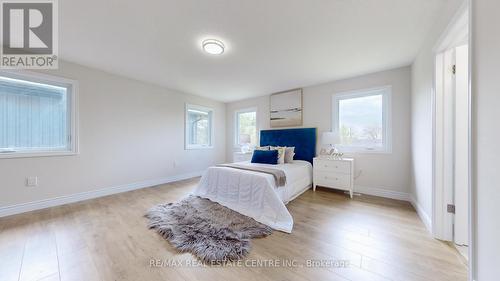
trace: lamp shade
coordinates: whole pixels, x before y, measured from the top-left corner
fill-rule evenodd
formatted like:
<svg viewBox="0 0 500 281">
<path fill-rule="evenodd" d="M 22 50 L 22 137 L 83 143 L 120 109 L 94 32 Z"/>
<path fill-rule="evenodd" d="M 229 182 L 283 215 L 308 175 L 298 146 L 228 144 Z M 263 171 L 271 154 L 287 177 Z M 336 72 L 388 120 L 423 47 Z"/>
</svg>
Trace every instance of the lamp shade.
<svg viewBox="0 0 500 281">
<path fill-rule="evenodd" d="M 340 143 L 340 138 L 338 133 L 334 132 L 323 132 L 322 135 L 322 144 L 326 144 L 333 145 Z"/>
</svg>

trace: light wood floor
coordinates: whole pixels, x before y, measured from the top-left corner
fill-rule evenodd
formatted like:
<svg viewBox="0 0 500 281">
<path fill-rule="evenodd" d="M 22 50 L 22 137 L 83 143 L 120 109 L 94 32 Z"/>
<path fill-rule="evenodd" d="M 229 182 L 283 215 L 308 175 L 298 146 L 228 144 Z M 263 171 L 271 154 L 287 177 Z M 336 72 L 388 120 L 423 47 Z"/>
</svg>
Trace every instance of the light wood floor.
<svg viewBox="0 0 500 281">
<path fill-rule="evenodd" d="M 180 254 L 155 232 L 146 228 L 147 221 L 143 216 L 147 209 L 158 203 L 175 201 L 184 196 L 195 187 L 198 179 L 194 179 L 135 191 L 0 219 L 0 280 L 213 280 L 349 280 L 353 281 L 372 280 L 440 280 L 466 281 L 466 268 L 455 249 L 430 237 L 416 213 L 408 203 L 372 197 L 364 196 L 349 200 L 345 195 L 322 189 L 313 192 L 309 190 L 287 206 L 295 220 L 293 234 L 275 232 L 269 237 L 253 240 L 253 248 L 246 261 L 278 260 L 305 264 L 306 260 L 348 260 L 350 264 L 347 268 L 336 267 L 308 268 L 296 266 L 280 267 L 252 267 L 248 266 L 214 267 L 185 267 L 194 258 L 189 254 Z M 182 262 L 184 266 L 151 267 L 149 262 L 153 259 Z"/>
</svg>

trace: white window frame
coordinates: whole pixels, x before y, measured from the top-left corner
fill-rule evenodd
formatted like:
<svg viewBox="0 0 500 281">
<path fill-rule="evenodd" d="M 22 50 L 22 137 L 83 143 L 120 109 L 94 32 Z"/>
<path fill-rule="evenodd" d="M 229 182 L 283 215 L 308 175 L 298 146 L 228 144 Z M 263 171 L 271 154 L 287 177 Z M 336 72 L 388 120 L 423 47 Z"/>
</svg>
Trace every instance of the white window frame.
<svg viewBox="0 0 500 281">
<path fill-rule="evenodd" d="M 259 137 L 258 116 L 258 112 L 257 107 L 250 107 L 252 108 L 248 108 L 240 109 L 236 110 L 234 114 L 234 120 L 235 124 L 234 129 L 235 127 L 234 140 L 234 147 L 236 148 L 240 148 L 239 137 L 239 114 L 253 112 L 255 112 L 256 116 L 256 141 L 258 146 L 259 141 Z"/>
<path fill-rule="evenodd" d="M 185 150 L 204 149 L 212 149 L 214 146 L 214 128 L 215 112 L 213 108 L 198 105 L 186 103 L 185 106 L 185 118 L 184 122 L 185 140 Z M 208 145 L 200 145 L 190 144 L 188 143 L 189 137 L 189 132 L 187 123 L 188 121 L 188 110 L 190 109 L 202 111 L 211 112 L 210 123 L 210 140 Z"/>
<path fill-rule="evenodd" d="M 0 158 L 44 157 L 49 156 L 62 156 L 75 155 L 79 154 L 79 147 L 78 126 L 79 122 L 78 117 L 78 81 L 62 77 L 28 71 L 12 71 L 2 70 L 0 72 L 0 76 L 7 78 L 16 79 L 31 82 L 52 85 L 67 88 L 67 99 L 68 123 L 68 146 L 66 149 L 56 150 L 31 150 L 9 151 L 0 151 Z"/>
<path fill-rule="evenodd" d="M 332 131 L 339 133 L 339 101 L 341 100 L 364 97 L 375 95 L 379 95 L 382 90 L 383 102 L 382 112 L 383 118 L 383 126 L 382 131 L 384 144 L 382 148 L 372 148 L 349 146 L 339 144 L 335 147 L 341 152 L 346 153 L 392 153 L 392 86 L 384 86 L 364 89 L 335 93 L 332 97 Z"/>
</svg>

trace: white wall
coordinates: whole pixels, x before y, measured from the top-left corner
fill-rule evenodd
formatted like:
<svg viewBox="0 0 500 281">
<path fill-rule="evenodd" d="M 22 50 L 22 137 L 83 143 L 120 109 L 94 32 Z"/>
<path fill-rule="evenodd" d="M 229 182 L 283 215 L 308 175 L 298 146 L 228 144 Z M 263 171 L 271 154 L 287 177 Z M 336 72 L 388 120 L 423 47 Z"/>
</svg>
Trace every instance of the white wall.
<svg viewBox="0 0 500 281">
<path fill-rule="evenodd" d="M 317 127 L 319 135 L 324 131 L 330 131 L 332 126 L 332 94 L 340 92 L 388 85 L 392 85 L 393 143 L 393 150 L 391 154 L 355 154 L 357 172 L 362 169 L 362 173 L 355 183 L 358 191 L 381 189 L 396 197 L 405 197 L 409 191 L 410 157 L 410 67 L 404 67 L 353 78 L 303 88 L 303 127 Z M 257 121 L 260 129 L 269 129 L 269 95 L 237 102 L 228 103 L 226 108 L 228 132 L 227 137 L 228 148 L 226 153 L 227 161 L 231 161 L 234 147 L 228 145 L 234 143 L 234 112 L 240 108 L 258 107 Z"/>
<path fill-rule="evenodd" d="M 498 31 L 500 20 L 498 13 L 500 9 L 500 0 L 482 1 L 472 1 L 472 83 L 474 131 L 473 170 L 474 177 L 473 188 L 475 195 L 474 217 L 476 250 L 474 255 L 476 259 L 475 263 L 476 273 L 475 280 L 482 281 L 498 280 L 500 273 L 500 220 L 498 216 L 500 212 L 500 181 L 499 175 L 500 167 L 499 163 L 500 155 L 499 145 L 500 139 L 499 121 L 500 117 L 500 85 L 499 81 L 500 73 L 499 69 L 500 61 L 500 37 Z"/>
<path fill-rule="evenodd" d="M 144 181 L 153 181 L 186 174 L 198 173 L 213 164 L 225 161 L 225 104 L 194 96 L 180 93 L 157 86 L 136 81 L 74 64 L 62 62 L 58 71 L 47 71 L 47 73 L 78 80 L 79 84 L 79 128 L 80 154 L 75 156 L 5 159 L 0 159 L 0 207 L 29 202 Z M 216 135 L 214 149 L 184 151 L 184 110 L 186 102 L 207 106 L 214 109 Z M 26 176 L 39 176 L 39 186 L 34 188 L 25 187 Z"/>
<path fill-rule="evenodd" d="M 464 0 L 448 0 L 445 6 L 441 12 L 439 19 L 431 29 L 425 42 L 411 67 L 411 157 L 412 161 L 411 170 L 411 195 L 417 205 L 418 212 L 424 212 L 424 220 L 429 226 L 431 222 L 426 220 L 425 216 L 430 220 L 432 213 L 432 94 L 434 67 L 434 57 L 433 48 L 437 43 L 439 38 Z"/>
</svg>

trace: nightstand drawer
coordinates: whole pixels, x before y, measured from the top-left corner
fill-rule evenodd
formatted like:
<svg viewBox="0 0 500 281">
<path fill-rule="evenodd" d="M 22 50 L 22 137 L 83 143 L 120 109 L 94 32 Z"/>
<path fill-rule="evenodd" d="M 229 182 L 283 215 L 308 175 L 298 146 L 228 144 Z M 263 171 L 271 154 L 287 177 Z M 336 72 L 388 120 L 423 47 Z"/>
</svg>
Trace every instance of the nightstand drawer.
<svg viewBox="0 0 500 281">
<path fill-rule="evenodd" d="M 314 174 L 314 179 L 316 184 L 322 186 L 328 187 L 345 188 L 350 188 L 351 184 L 351 176 L 346 174 L 333 173 L 329 172 L 317 171 Z"/>
<path fill-rule="evenodd" d="M 351 163 L 346 161 L 336 160 L 327 160 L 315 159 L 314 164 L 314 168 L 318 171 L 335 172 L 349 174 L 351 173 Z"/>
</svg>

